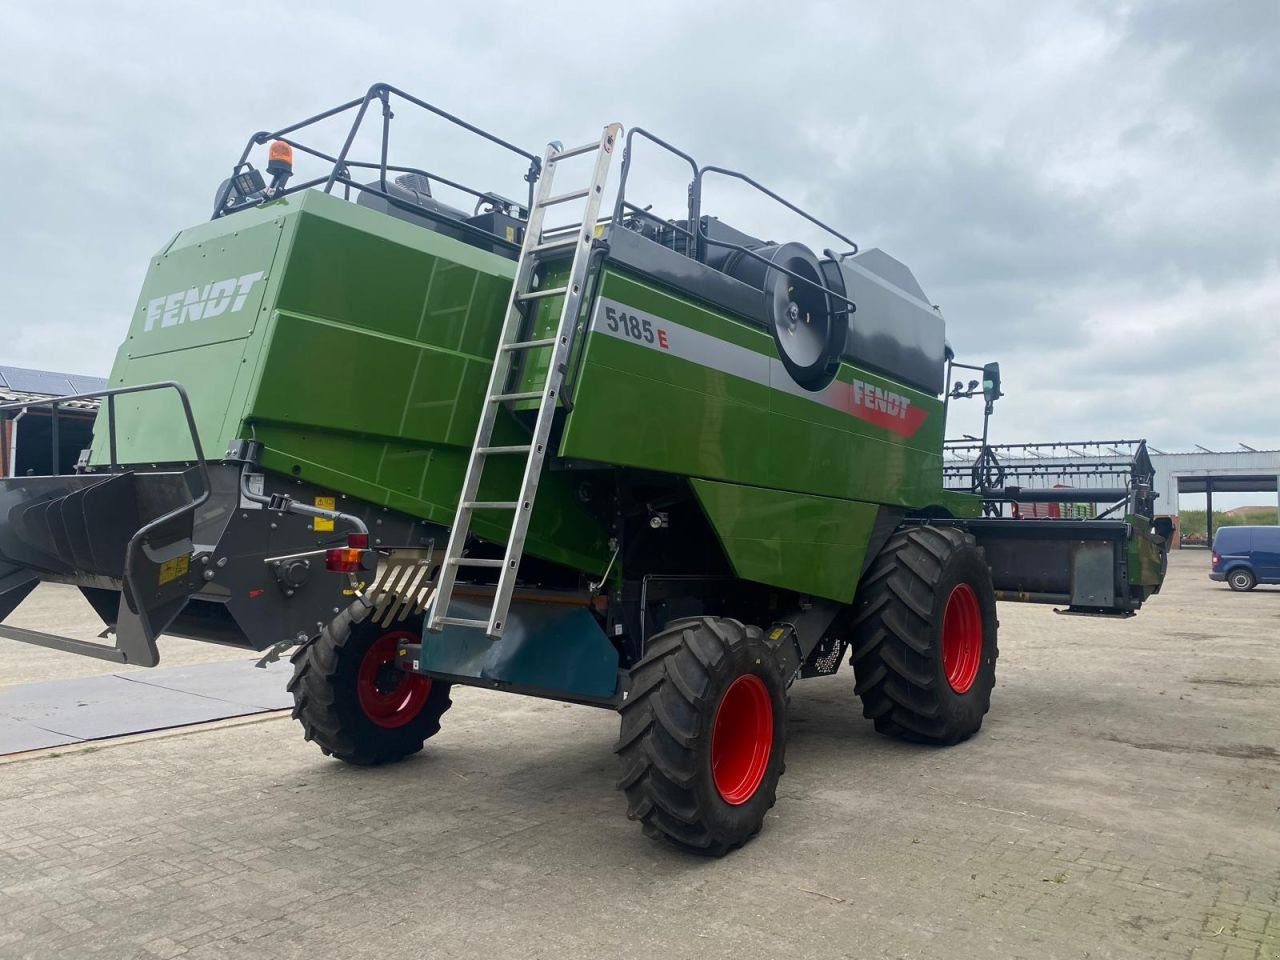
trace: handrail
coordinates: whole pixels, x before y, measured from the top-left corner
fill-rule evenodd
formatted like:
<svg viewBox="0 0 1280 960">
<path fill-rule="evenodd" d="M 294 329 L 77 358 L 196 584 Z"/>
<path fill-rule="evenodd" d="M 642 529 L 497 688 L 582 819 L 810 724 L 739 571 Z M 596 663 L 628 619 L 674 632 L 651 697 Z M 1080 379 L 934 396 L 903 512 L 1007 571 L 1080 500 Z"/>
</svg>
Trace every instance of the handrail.
<svg viewBox="0 0 1280 960">
<path fill-rule="evenodd" d="M 49 407 L 56 424 L 58 406 L 66 403 L 107 398 L 109 451 L 110 465 L 113 470 L 118 467 L 114 397 L 163 389 L 174 389 L 178 394 L 183 408 L 196 460 L 202 468 L 206 499 L 210 487 L 204 461 L 204 454 L 188 395 L 181 385 L 173 381 L 159 381 L 153 383 L 105 389 L 105 390 L 0 404 L 0 413 L 15 410 Z M 60 464 L 59 452 L 55 446 L 52 452 L 53 475 L 57 475 Z M 51 429 L 56 444 L 57 429 Z"/>
<path fill-rule="evenodd" d="M 701 168 L 695 178 L 696 192 L 700 202 L 703 178 L 707 174 L 718 174 L 744 182 L 848 245 L 851 249 L 845 256 L 855 254 L 858 250 L 858 244 L 837 230 L 747 175 L 738 171 L 727 168 L 712 165 Z M 720 246 L 734 246 L 722 241 L 710 241 Z"/>
<path fill-rule="evenodd" d="M 663 148 L 686 161 L 693 171 L 694 179 L 689 186 L 688 213 L 689 224 L 694 224 L 700 217 L 693 191 L 693 184 L 699 176 L 699 168 L 693 157 L 641 127 L 632 127 L 628 131 L 624 147 L 623 159 L 619 176 L 619 185 L 613 218 L 614 222 L 621 224 L 624 207 L 628 206 L 625 202 L 626 187 L 632 159 L 633 139 L 637 134 Z M 691 235 L 690 231 L 683 231 Z"/>
<path fill-rule="evenodd" d="M 845 303 L 845 314 L 856 309 L 854 302 L 821 282 L 816 282 L 777 264 L 747 247 L 724 240 L 713 239 L 702 222 L 701 213 L 703 182 L 706 174 L 717 174 L 740 180 L 848 245 L 849 251 L 839 257 L 852 255 L 858 251 L 857 243 L 824 222 L 743 173 L 714 165 L 700 167 L 692 156 L 643 128 L 632 126 L 627 135 L 618 191 L 612 221 L 621 227 L 626 212 L 631 212 L 684 235 L 693 241 L 692 259 L 706 263 L 706 248 L 708 244 L 734 250 L 759 261 L 768 267 L 817 289 L 826 296 Z M 637 134 L 687 162 L 694 174 L 688 188 L 688 229 L 673 221 L 664 220 L 626 200 L 626 188 L 632 162 L 633 139 Z"/>
<path fill-rule="evenodd" d="M 229 178 L 216 199 L 213 219 L 322 184 L 324 192 L 331 193 L 335 184 L 345 183 L 351 166 L 378 170 L 382 196 L 388 195 L 386 184 L 388 170 L 419 173 L 431 179 L 479 197 L 484 193 L 437 175 L 411 168 L 401 168 L 388 164 L 389 124 L 394 115 L 391 106 L 394 95 L 529 161 L 529 166 L 524 178 L 529 185 L 527 206 L 531 206 L 534 188 L 541 171 L 541 157 L 387 83 L 375 83 L 360 97 L 274 131 L 261 130 L 250 136 Z M 254 148 L 265 144 L 272 140 L 282 140 L 294 148 L 333 165 L 327 176 L 275 190 L 263 198 L 231 207 L 227 206 L 232 190 L 231 180 L 249 165 L 249 158 Z M 303 128 L 352 110 L 357 112 L 339 151 L 335 156 L 305 145 L 289 135 Z M 349 154 L 371 104 L 376 101 L 382 104 L 381 150 L 378 163 L 349 160 Z"/>
<path fill-rule="evenodd" d="M 703 175 L 710 173 L 729 177 L 746 183 L 793 212 L 831 234 L 850 246 L 849 256 L 857 252 L 859 246 L 852 240 L 744 173 L 727 168 L 712 165 L 701 168 L 696 176 L 691 192 L 696 196 L 698 206 L 701 202 Z M 734 250 L 809 286 L 817 289 L 827 296 L 844 302 L 850 312 L 856 311 L 856 304 L 851 299 L 831 289 L 823 282 L 817 282 L 779 265 L 743 245 L 711 238 L 700 218 L 697 222 L 699 238 L 698 260 L 705 262 L 705 243 Z"/>
</svg>

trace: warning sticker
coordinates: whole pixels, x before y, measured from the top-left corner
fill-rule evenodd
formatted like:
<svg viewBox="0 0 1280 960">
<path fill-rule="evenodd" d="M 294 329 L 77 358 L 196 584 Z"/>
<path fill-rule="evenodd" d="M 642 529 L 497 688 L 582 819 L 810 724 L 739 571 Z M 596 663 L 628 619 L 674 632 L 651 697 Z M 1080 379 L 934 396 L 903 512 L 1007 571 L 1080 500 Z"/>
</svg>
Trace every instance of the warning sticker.
<svg viewBox="0 0 1280 960">
<path fill-rule="evenodd" d="M 315 507 L 327 510 L 336 510 L 336 498 L 331 496 L 315 496 L 314 501 Z M 317 517 L 313 519 L 313 530 L 318 532 L 334 530 L 334 520 L 327 518 Z"/>
<path fill-rule="evenodd" d="M 163 562 L 160 566 L 158 576 L 158 584 L 163 585 L 169 583 L 186 575 L 189 569 L 190 554 L 179 556 Z"/>
</svg>

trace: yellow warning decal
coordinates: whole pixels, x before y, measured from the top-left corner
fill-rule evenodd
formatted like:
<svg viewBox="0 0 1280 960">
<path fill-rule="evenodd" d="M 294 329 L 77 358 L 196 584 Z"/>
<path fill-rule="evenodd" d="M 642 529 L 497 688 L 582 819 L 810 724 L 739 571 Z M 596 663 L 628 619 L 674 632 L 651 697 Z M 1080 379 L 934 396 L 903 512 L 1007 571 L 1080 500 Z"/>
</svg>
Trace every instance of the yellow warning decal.
<svg viewBox="0 0 1280 960">
<path fill-rule="evenodd" d="M 158 576 L 158 585 L 164 585 L 186 575 L 189 569 L 190 555 L 186 554 L 164 561 L 160 566 Z"/>
<path fill-rule="evenodd" d="M 784 628 L 780 627 L 774 627 L 769 634 L 769 639 L 775 641 L 782 637 L 784 633 Z"/>
<path fill-rule="evenodd" d="M 315 496 L 314 501 L 315 507 L 327 510 L 336 510 L 336 498 L 332 496 Z M 327 518 L 317 517 L 313 519 L 313 530 L 318 532 L 334 530 L 334 520 Z"/>
<path fill-rule="evenodd" d="M 510 242 L 515 242 L 515 228 L 512 226 L 505 226 L 505 239 Z"/>
</svg>

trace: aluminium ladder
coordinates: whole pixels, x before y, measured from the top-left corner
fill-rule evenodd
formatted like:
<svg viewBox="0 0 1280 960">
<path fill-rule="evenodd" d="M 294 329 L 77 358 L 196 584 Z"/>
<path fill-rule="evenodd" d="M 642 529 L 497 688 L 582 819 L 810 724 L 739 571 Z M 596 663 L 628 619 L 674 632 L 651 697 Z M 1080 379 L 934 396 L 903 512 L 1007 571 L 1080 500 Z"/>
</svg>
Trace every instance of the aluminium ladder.
<svg viewBox="0 0 1280 960">
<path fill-rule="evenodd" d="M 605 127 L 599 140 L 567 151 L 554 141 L 547 148 L 535 197 L 525 231 L 514 280 L 454 520 L 436 588 L 427 611 L 427 629 L 437 632 L 447 625 L 483 629 L 493 640 L 501 637 L 516 582 L 543 463 L 585 289 L 595 225 L 612 155 L 622 128 L 618 123 Z M 499 578 L 487 619 L 449 616 L 457 573 L 463 567 L 500 569 Z M 475 511 L 514 512 L 502 560 L 464 556 Z M 525 462 L 518 497 L 513 500 L 480 501 L 478 496 L 486 459 L 497 455 L 523 455 Z M 538 400 L 536 419 L 528 444 L 496 446 L 491 443 L 500 405 L 533 400 Z M 510 384 L 517 355 L 550 347 L 551 356 L 544 382 L 539 390 L 511 391 Z M 551 193 L 558 162 L 591 153 L 597 155 L 590 185 L 557 195 Z M 574 257 L 564 286 L 534 288 L 535 270 L 543 253 L 563 253 L 571 249 Z M 563 298 L 555 336 L 521 341 L 540 299 Z M 544 213 L 551 206 L 586 199 L 581 223 L 543 232 Z"/>
</svg>

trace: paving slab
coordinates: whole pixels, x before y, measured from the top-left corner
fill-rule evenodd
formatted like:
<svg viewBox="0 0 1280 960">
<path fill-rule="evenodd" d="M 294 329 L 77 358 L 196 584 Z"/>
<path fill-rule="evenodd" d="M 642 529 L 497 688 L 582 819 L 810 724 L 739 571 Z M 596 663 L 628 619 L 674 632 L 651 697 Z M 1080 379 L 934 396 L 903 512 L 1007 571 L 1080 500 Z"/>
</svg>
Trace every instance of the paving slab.
<svg viewBox="0 0 1280 960">
<path fill-rule="evenodd" d="M 0 715 L 0 755 L 5 755 L 81 742 L 79 738 L 73 737 L 43 729 L 33 724 L 9 718 Z"/>
<path fill-rule="evenodd" d="M 292 701 L 286 689 L 290 665 L 282 661 L 260 670 L 250 660 L 158 669 L 142 674 L 109 675 L 23 684 L 0 689 L 0 755 L 85 740 L 94 740 L 222 719 L 283 708 Z"/>
<path fill-rule="evenodd" d="M 6 688 L 0 696 L 0 711 L 6 717 L 82 740 L 97 739 L 219 719 L 257 711 L 255 707 L 135 682 L 125 677 L 111 675 Z"/>
<path fill-rule="evenodd" d="M 166 668 L 162 667 L 148 671 L 128 674 L 128 679 L 134 682 L 264 710 L 280 709 L 292 705 L 292 698 L 285 687 L 293 669 L 286 658 L 263 668 L 257 667 L 255 661 L 213 663 Z"/>
</svg>

